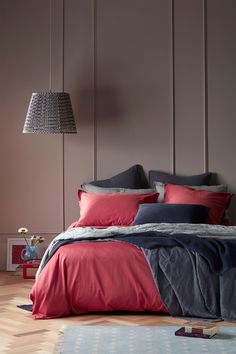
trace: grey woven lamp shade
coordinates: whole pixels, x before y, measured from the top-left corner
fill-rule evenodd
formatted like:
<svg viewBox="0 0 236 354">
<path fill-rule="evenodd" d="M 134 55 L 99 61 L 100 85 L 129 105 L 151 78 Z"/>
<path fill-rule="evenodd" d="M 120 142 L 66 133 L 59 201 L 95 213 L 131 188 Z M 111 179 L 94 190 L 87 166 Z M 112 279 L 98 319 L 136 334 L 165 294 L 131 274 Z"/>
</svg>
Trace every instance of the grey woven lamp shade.
<svg viewBox="0 0 236 354">
<path fill-rule="evenodd" d="M 68 93 L 62 92 L 42 92 L 38 93 L 32 93 L 32 94 L 27 114 L 23 130 L 23 133 L 50 133 L 54 134 L 61 133 L 76 133 L 76 127 L 74 118 L 72 108 L 70 97 Z"/>
</svg>

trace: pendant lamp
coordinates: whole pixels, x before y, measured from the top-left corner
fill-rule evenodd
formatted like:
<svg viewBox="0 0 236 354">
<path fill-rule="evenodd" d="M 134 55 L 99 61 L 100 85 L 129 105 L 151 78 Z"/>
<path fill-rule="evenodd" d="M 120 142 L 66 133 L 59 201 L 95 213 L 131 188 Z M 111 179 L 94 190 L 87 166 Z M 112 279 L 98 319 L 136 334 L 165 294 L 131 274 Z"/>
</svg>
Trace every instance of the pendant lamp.
<svg viewBox="0 0 236 354">
<path fill-rule="evenodd" d="M 69 93 L 63 92 L 53 92 L 48 92 L 32 93 L 30 102 L 23 130 L 23 133 L 46 133 L 55 134 L 66 133 L 68 134 L 77 132 Z"/>
</svg>

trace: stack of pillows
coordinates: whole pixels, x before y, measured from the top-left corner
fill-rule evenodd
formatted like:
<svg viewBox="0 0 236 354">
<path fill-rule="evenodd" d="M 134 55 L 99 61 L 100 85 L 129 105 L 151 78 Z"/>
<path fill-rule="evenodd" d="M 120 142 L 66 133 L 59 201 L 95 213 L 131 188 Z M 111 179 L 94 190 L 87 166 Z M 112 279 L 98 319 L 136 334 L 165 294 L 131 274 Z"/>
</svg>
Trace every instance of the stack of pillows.
<svg viewBox="0 0 236 354">
<path fill-rule="evenodd" d="M 80 219 L 71 226 L 91 226 L 104 227 L 116 225 L 117 226 L 125 226 L 149 223 L 197 223 L 220 224 L 224 223 L 225 213 L 229 206 L 233 194 L 227 193 L 227 189 L 225 185 L 210 186 L 211 173 L 206 173 L 198 175 L 185 177 L 181 176 L 174 176 L 167 173 L 156 171 L 149 171 L 149 184 L 141 165 L 135 165 L 127 170 L 109 179 L 90 182 L 82 185 L 78 193 L 80 208 Z"/>
</svg>

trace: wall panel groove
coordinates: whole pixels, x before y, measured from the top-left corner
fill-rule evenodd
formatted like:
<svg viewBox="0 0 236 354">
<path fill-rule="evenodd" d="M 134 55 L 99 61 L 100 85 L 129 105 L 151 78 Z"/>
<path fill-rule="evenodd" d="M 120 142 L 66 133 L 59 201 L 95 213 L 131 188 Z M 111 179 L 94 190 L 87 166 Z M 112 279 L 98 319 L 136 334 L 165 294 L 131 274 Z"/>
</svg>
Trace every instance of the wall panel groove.
<svg viewBox="0 0 236 354">
<path fill-rule="evenodd" d="M 97 97 L 96 99 L 97 83 L 97 0 L 92 0 L 93 2 L 93 9 L 92 7 L 93 15 L 92 29 L 93 41 L 93 91 L 92 95 L 93 103 L 92 101 L 93 109 L 92 107 L 93 113 L 93 128 L 94 132 L 93 143 L 94 147 L 93 158 L 93 179 L 96 180 L 97 178 L 97 124 L 96 107 L 96 103 Z"/>
<path fill-rule="evenodd" d="M 176 160 L 175 151 L 175 34 L 174 13 L 174 8 L 175 0 L 170 0 L 171 2 L 171 11 L 170 15 L 171 19 L 170 24 L 171 22 L 171 31 L 170 29 L 171 37 L 171 51 L 170 49 L 171 57 L 170 61 L 171 63 L 171 83 L 172 91 L 171 96 L 172 94 L 171 107 L 171 137 L 170 142 L 171 148 L 170 146 L 171 154 L 171 170 L 173 174 L 175 174 L 176 166 L 175 168 L 176 164 L 175 158 Z"/>
<path fill-rule="evenodd" d="M 205 172 L 208 172 L 209 167 L 208 154 L 208 59 L 207 32 L 207 0 L 203 0 L 203 7 L 204 11 L 203 18 L 203 45 L 204 55 L 203 57 L 204 61 L 203 65 L 204 77 L 203 95 L 204 99 L 204 168 Z"/>
</svg>

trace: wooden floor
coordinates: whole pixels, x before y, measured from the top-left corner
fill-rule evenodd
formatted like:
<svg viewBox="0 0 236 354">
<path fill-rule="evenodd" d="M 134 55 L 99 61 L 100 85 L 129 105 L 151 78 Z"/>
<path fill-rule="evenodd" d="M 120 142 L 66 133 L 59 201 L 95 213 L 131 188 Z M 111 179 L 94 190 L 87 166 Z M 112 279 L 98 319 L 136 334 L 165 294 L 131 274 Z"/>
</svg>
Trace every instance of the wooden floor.
<svg viewBox="0 0 236 354">
<path fill-rule="evenodd" d="M 178 326 L 186 322 L 181 319 L 168 316 L 161 316 L 154 314 L 106 314 L 96 314 L 82 315 L 58 319 L 46 320 L 32 320 L 31 313 L 20 309 L 15 306 L 30 303 L 28 295 L 34 281 L 32 280 L 24 280 L 21 276 L 17 276 L 13 273 L 5 272 L 0 272 L 0 354 L 31 354 L 35 353 L 40 354 L 55 353 L 55 345 L 58 341 L 60 332 L 66 327 L 70 325 L 105 325 L 140 326 L 145 325 L 149 326 L 174 325 Z M 219 322 L 218 325 L 236 325 L 225 322 Z"/>
</svg>

